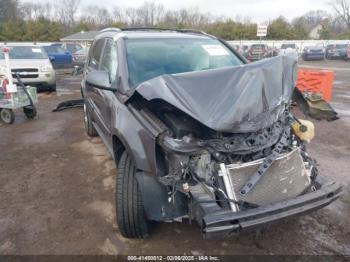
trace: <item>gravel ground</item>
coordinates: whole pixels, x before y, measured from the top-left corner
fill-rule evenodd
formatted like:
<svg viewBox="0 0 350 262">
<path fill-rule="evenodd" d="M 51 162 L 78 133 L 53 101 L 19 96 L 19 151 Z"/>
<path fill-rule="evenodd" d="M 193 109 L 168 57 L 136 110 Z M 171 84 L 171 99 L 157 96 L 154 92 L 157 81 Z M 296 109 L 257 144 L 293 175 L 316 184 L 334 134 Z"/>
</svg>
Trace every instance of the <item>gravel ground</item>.
<svg viewBox="0 0 350 262">
<path fill-rule="evenodd" d="M 341 199 L 323 209 L 307 215 L 270 226 L 258 237 L 253 233 L 246 233 L 232 239 L 204 241 L 196 224 L 160 224 L 155 228 L 152 238 L 147 240 L 131 240 L 121 237 L 115 222 L 114 205 L 114 186 L 116 174 L 115 164 L 98 138 L 90 139 L 85 135 L 81 109 L 73 109 L 57 113 L 50 112 L 59 102 L 80 97 L 79 84 L 81 79 L 67 75 L 58 75 L 58 93 L 40 93 L 37 119 L 29 121 L 18 110 L 15 124 L 10 126 L 0 125 L 0 254 L 180 254 L 193 255 L 260 254 L 350 254 L 350 157 L 350 64 L 342 61 L 306 62 L 307 67 L 335 68 L 335 80 L 332 104 L 342 118 L 334 122 L 316 122 L 316 137 L 308 147 L 309 153 L 318 160 L 320 173 L 344 185 L 344 194 Z"/>
</svg>

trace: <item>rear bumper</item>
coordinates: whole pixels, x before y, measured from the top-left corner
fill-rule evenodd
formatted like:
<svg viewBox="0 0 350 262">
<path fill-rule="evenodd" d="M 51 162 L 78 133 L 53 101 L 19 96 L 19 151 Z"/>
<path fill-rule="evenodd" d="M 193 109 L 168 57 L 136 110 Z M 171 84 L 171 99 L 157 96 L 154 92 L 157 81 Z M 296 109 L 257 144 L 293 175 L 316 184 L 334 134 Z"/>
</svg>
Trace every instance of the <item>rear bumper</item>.
<svg viewBox="0 0 350 262">
<path fill-rule="evenodd" d="M 326 206 L 341 196 L 341 186 L 322 177 L 317 177 L 316 182 L 319 189 L 314 192 L 311 192 L 289 200 L 243 211 L 236 212 L 228 211 L 229 210 L 224 211 L 205 206 L 210 204 L 200 203 L 194 204 L 194 209 L 197 220 L 202 227 L 202 233 L 205 238 L 218 238 L 229 237 L 240 232 L 260 228 L 267 225 L 284 219 L 316 210 Z M 215 210 L 212 212 L 208 213 L 207 210 Z M 203 197 L 199 196 L 199 200 Z"/>
</svg>

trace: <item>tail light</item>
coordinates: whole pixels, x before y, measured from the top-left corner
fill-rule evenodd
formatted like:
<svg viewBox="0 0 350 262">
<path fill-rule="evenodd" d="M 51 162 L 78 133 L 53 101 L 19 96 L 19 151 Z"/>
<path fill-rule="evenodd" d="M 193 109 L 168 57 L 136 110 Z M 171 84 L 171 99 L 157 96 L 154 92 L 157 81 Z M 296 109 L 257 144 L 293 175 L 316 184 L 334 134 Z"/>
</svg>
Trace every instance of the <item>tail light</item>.
<svg viewBox="0 0 350 262">
<path fill-rule="evenodd" d="M 7 90 L 7 86 L 9 85 L 9 81 L 8 79 L 4 79 L 2 82 L 2 87 L 4 94 L 4 98 L 6 99 L 10 99 L 11 97 L 11 93 L 8 93 Z"/>
</svg>

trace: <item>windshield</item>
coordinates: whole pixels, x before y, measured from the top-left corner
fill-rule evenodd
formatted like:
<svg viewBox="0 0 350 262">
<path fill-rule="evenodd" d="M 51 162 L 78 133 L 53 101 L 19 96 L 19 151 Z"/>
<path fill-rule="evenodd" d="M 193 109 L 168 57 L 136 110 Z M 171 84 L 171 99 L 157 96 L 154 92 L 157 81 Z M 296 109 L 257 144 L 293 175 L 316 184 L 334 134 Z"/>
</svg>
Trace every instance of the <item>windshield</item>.
<svg viewBox="0 0 350 262">
<path fill-rule="evenodd" d="M 64 54 L 66 52 L 62 47 L 58 46 L 45 46 L 44 48 L 47 53 L 55 53 Z"/>
<path fill-rule="evenodd" d="M 164 74 L 173 74 L 206 70 L 225 67 L 230 67 L 239 65 L 243 63 L 239 58 L 226 47 L 218 41 L 213 39 L 170 39 L 126 39 L 127 59 L 130 85 L 134 86 L 142 82 Z"/>
<path fill-rule="evenodd" d="M 255 44 L 250 47 L 253 49 L 266 49 L 266 46 L 264 45 L 259 44 Z"/>
<path fill-rule="evenodd" d="M 9 56 L 10 59 L 47 59 L 47 56 L 41 47 L 23 46 L 13 46 L 11 47 L 7 47 L 10 49 Z M 4 59 L 4 55 L 1 51 L 0 54 L 0 59 Z"/>
<path fill-rule="evenodd" d="M 346 44 L 337 44 L 336 47 L 336 49 L 347 49 L 348 45 Z"/>
</svg>

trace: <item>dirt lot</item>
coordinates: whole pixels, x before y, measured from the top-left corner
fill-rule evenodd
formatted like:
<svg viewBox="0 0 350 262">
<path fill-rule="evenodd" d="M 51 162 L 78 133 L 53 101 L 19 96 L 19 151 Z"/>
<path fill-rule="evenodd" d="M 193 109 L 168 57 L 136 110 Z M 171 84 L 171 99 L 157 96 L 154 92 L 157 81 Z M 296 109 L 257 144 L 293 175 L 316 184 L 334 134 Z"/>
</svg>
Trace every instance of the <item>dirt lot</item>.
<svg viewBox="0 0 350 262">
<path fill-rule="evenodd" d="M 30 121 L 26 120 L 22 112 L 18 112 L 15 125 L 0 127 L 0 254 L 192 254 L 196 255 L 205 254 L 223 255 L 228 254 L 345 254 L 350 255 L 350 133 L 350 64 L 338 60 L 328 62 L 307 62 L 307 66 L 319 66 L 336 69 L 333 105 L 342 118 L 334 122 L 316 122 L 317 137 L 308 147 L 310 154 L 317 158 L 321 173 L 341 183 L 344 187 L 344 194 L 342 198 L 328 207 L 313 213 L 272 226 L 258 239 L 254 233 L 244 234 L 231 240 L 203 240 L 196 225 L 182 224 L 161 224 L 156 227 L 152 238 L 148 240 L 130 240 L 122 238 L 115 223 L 114 204 L 114 186 L 116 175 L 115 166 L 99 138 L 90 139 L 85 135 L 81 109 L 73 109 L 57 113 L 50 112 L 59 102 L 79 97 L 79 79 L 66 75 L 59 75 L 58 94 L 40 93 L 37 119 Z"/>
</svg>

